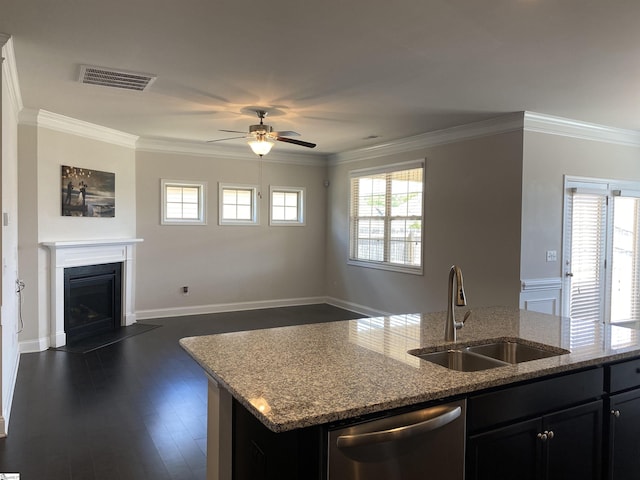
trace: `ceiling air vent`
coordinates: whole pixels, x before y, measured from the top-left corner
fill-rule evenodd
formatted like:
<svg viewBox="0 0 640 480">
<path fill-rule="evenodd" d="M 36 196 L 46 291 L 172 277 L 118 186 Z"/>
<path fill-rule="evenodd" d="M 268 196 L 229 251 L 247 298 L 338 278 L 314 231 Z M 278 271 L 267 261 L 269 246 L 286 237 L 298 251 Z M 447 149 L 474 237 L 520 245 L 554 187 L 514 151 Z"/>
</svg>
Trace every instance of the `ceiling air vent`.
<svg viewBox="0 0 640 480">
<path fill-rule="evenodd" d="M 155 81 L 156 76 L 143 73 L 111 69 L 100 67 L 81 65 L 80 76 L 80 83 L 87 84 L 104 86 L 129 90 L 143 91 Z"/>
</svg>

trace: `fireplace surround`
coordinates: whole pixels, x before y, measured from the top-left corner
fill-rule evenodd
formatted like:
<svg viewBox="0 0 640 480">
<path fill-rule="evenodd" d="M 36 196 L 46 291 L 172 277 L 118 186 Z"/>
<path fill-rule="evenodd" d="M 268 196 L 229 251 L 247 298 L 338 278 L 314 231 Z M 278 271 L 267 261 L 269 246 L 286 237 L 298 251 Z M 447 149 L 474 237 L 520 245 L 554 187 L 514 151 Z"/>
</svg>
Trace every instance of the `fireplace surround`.
<svg viewBox="0 0 640 480">
<path fill-rule="evenodd" d="M 120 300 L 121 310 L 119 324 L 125 326 L 135 323 L 136 319 L 134 310 L 135 300 L 134 278 L 135 256 L 135 246 L 144 240 L 135 238 L 128 239 L 43 242 L 50 252 L 50 325 L 49 343 L 51 347 L 61 347 L 67 343 L 64 321 L 65 315 L 65 269 L 76 267 L 117 263 L 121 264 L 121 296 Z"/>
</svg>

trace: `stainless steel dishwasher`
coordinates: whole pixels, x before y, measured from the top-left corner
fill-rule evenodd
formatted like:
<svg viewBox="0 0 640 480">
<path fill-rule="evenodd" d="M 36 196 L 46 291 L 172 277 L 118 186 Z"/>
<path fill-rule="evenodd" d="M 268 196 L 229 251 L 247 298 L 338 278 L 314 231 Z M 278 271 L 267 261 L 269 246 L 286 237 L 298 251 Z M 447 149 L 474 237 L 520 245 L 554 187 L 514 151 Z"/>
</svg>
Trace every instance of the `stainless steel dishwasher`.
<svg viewBox="0 0 640 480">
<path fill-rule="evenodd" d="M 464 457 L 466 400 L 440 405 L 382 418 L 329 431 L 328 462 L 328 480 L 464 480 Z"/>
</svg>

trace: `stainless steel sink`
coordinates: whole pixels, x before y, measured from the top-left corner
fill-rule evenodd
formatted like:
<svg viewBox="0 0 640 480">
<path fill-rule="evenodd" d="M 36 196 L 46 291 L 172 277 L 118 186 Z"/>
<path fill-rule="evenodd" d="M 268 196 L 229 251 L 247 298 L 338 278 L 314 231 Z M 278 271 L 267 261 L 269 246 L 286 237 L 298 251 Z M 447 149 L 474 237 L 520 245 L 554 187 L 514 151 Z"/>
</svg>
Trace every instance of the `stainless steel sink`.
<svg viewBox="0 0 640 480">
<path fill-rule="evenodd" d="M 551 357 L 570 352 L 564 350 L 538 347 L 513 341 L 500 341 L 491 343 L 467 347 L 465 350 L 489 357 L 513 364 Z"/>
<path fill-rule="evenodd" d="M 569 351 L 557 347 L 529 342 L 525 343 L 515 337 L 510 339 L 493 339 L 470 345 L 456 345 L 456 348 L 442 351 L 437 351 L 418 349 L 407 352 L 417 357 L 453 370 L 467 372 L 483 370 L 551 357 L 569 353 Z"/>
<path fill-rule="evenodd" d="M 428 353 L 413 353 L 417 357 L 453 370 L 468 372 L 484 370 L 498 367 L 508 365 L 508 363 L 471 352 L 463 350 L 447 350 Z"/>
</svg>

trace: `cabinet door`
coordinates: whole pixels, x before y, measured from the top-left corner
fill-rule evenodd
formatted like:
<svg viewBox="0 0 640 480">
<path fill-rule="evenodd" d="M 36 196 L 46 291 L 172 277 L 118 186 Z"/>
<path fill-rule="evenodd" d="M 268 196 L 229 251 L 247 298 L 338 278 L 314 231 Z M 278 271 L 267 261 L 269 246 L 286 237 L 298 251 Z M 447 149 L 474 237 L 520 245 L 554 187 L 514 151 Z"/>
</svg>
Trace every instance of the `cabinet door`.
<svg viewBox="0 0 640 480">
<path fill-rule="evenodd" d="M 541 419 L 532 419 L 469 437 L 466 479 L 471 480 L 541 480 L 541 463 L 542 443 L 537 438 L 537 434 L 541 431 L 542 423 Z"/>
<path fill-rule="evenodd" d="M 568 409 L 543 417 L 543 431 L 547 433 L 543 460 L 547 480 L 564 480 L 573 478 L 582 480 L 595 479 L 601 479 L 602 423 L 602 401 L 598 400 L 581 406 Z"/>
<path fill-rule="evenodd" d="M 637 480 L 640 473 L 640 388 L 629 392 L 614 395 L 610 397 L 609 429 L 609 446 L 608 479 L 613 480 L 623 480 L 632 479 Z"/>
</svg>

